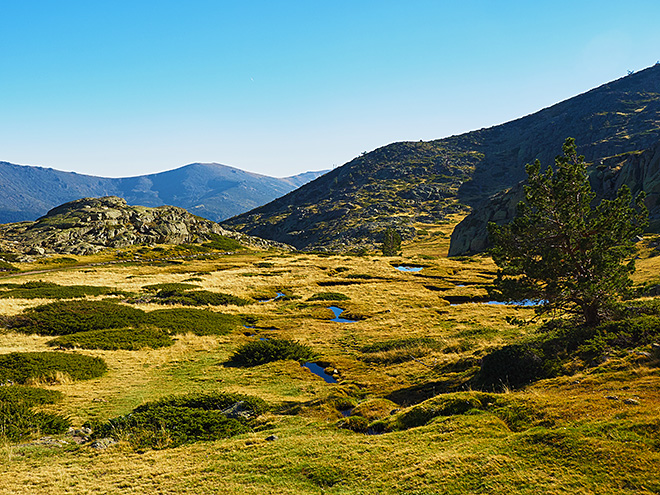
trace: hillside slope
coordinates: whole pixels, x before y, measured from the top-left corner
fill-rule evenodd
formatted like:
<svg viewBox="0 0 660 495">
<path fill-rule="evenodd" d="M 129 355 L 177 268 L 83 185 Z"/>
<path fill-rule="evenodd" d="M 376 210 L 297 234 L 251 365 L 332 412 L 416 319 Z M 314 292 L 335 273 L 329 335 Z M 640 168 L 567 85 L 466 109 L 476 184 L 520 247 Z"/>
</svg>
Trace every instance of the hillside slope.
<svg viewBox="0 0 660 495">
<path fill-rule="evenodd" d="M 214 163 L 196 163 L 161 173 L 127 178 L 104 178 L 39 167 L 17 165 L 0 161 L 0 223 L 34 220 L 58 205 L 84 197 L 118 196 L 127 200 L 130 204 L 155 207 L 167 204 L 184 208 L 216 222 L 264 204 L 319 176 L 325 172 L 310 172 L 287 178 L 277 178 L 256 174 Z"/>
<path fill-rule="evenodd" d="M 491 195 L 514 185 L 525 177 L 524 165 L 538 158 L 544 163 L 551 163 L 567 136 L 575 137 L 579 151 L 589 161 L 648 148 L 660 138 L 660 64 L 612 82 L 535 113 L 508 123 L 434 141 L 394 143 L 358 157 L 295 191 L 266 205 L 223 222 L 228 227 L 262 237 L 288 243 L 302 249 L 356 250 L 363 246 L 372 247 L 379 242 L 384 229 L 392 225 L 408 238 L 414 235 L 413 222 L 438 222 L 448 214 L 474 207 Z"/>
</svg>

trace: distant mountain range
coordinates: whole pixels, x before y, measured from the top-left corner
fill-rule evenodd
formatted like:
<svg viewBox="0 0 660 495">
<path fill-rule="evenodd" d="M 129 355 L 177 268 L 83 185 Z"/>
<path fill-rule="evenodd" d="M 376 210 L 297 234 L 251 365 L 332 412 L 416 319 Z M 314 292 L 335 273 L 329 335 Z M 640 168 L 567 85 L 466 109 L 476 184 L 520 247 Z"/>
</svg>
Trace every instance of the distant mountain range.
<svg viewBox="0 0 660 495">
<path fill-rule="evenodd" d="M 225 221 L 223 225 L 249 234 L 290 244 L 300 249 L 353 250 L 378 245 L 386 227 L 395 227 L 405 239 L 415 235 L 414 224 L 440 222 L 450 213 L 488 206 L 483 200 L 525 179 L 524 165 L 538 158 L 545 165 L 551 164 L 568 136 L 575 137 L 579 153 L 596 166 L 604 162 L 613 171 L 619 156 L 623 164 L 631 155 L 652 148 L 660 139 L 660 64 L 647 68 L 522 118 L 500 125 L 438 140 L 394 143 L 361 156 L 290 193 L 263 206 Z M 652 175 L 648 161 L 641 169 Z"/>
<path fill-rule="evenodd" d="M 107 178 L 60 171 L 49 168 L 17 165 L 0 161 L 0 223 L 36 220 L 58 205 L 85 197 L 117 196 L 125 199 L 129 204 L 153 207 L 168 205 L 181 207 L 199 216 L 215 221 L 220 221 L 262 205 L 295 189 L 326 172 L 309 172 L 286 178 L 276 178 L 248 172 L 236 168 L 214 163 L 196 163 L 165 172 L 128 178 Z"/>
</svg>

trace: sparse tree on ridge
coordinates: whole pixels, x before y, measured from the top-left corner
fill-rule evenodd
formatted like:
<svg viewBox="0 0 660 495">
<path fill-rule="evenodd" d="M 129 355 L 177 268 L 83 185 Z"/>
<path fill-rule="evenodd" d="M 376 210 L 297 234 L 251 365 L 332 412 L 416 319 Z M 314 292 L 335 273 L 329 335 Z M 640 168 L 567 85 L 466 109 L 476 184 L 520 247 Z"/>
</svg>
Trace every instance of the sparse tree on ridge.
<svg viewBox="0 0 660 495">
<path fill-rule="evenodd" d="M 399 233 L 393 228 L 389 227 L 385 231 L 383 235 L 382 250 L 384 256 L 396 256 L 399 252 L 401 248 L 401 237 Z"/>
<path fill-rule="evenodd" d="M 492 293 L 505 301 L 531 300 L 539 303 L 538 313 L 557 311 L 581 314 L 587 326 L 598 325 L 610 303 L 630 289 L 631 283 L 630 274 L 634 272 L 635 237 L 642 233 L 648 221 L 648 212 L 643 202 L 644 192 L 638 195 L 633 206 L 631 191 L 624 185 L 613 200 L 602 200 L 598 206 L 591 207 L 595 196 L 590 185 L 583 156 L 577 156 L 574 138 L 567 138 L 563 146 L 563 155 L 555 158 L 555 168 L 549 167 L 542 173 L 540 161 L 527 165 L 528 183 L 525 187 L 525 201 L 519 204 L 516 218 L 510 224 L 499 226 L 491 222 L 488 227 L 494 247 L 490 252 L 499 269 Z"/>
</svg>

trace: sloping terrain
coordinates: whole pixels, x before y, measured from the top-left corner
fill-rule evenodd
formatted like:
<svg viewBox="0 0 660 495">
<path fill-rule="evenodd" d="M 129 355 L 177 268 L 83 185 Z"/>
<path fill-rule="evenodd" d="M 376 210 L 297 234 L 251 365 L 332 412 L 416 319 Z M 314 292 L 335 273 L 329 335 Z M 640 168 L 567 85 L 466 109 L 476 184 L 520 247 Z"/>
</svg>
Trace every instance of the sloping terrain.
<svg viewBox="0 0 660 495">
<path fill-rule="evenodd" d="M 613 199 L 621 186 L 627 185 L 635 196 L 643 190 L 646 194 L 645 202 L 649 210 L 649 232 L 660 232 L 660 140 L 646 150 L 624 153 L 596 161 L 590 166 L 590 180 L 592 188 L 596 194 L 596 201 L 603 199 Z M 476 253 L 485 250 L 488 245 L 487 223 L 492 222 L 503 224 L 510 222 L 515 216 L 518 203 L 524 199 L 523 182 L 520 182 L 510 189 L 493 195 L 475 208 L 463 221 L 458 224 L 452 233 L 449 255 L 453 256 Z"/>
<path fill-rule="evenodd" d="M 173 170 L 155 174 L 126 178 L 106 178 L 59 171 L 47 168 L 16 165 L 0 161 L 0 223 L 33 220 L 43 215 L 55 206 L 84 197 L 118 196 L 126 199 L 129 204 L 155 207 L 165 205 L 178 206 L 215 221 L 222 220 L 264 204 L 319 176 L 325 172 L 308 172 L 288 178 L 269 177 L 214 163 L 195 163 Z"/>
<path fill-rule="evenodd" d="M 589 161 L 647 149 L 660 138 L 660 65 L 656 65 L 512 122 L 434 141 L 394 143 L 361 156 L 306 185 L 264 206 L 225 221 L 224 225 L 247 233 L 288 243 L 300 249 L 356 250 L 362 246 L 372 247 L 379 242 L 385 227 L 394 226 L 408 239 L 414 235 L 413 223 L 440 221 L 448 214 L 474 207 L 491 195 L 514 185 L 525 177 L 524 165 L 537 159 L 549 164 L 559 152 L 566 137 L 575 137 L 579 152 Z"/>
<path fill-rule="evenodd" d="M 264 248 L 278 244 L 227 230 L 214 222 L 191 214 L 184 209 L 172 206 L 164 206 L 153 208 L 138 206 L 128 206 L 124 199 L 110 196 L 101 198 L 85 198 L 58 206 L 36 221 L 0 225 L 0 241 L 3 251 L 30 255 L 53 254 L 71 254 L 80 255 L 93 254 L 110 247 L 121 248 L 138 244 L 188 244 L 212 241 L 221 236 L 234 239 L 246 245 Z"/>
</svg>

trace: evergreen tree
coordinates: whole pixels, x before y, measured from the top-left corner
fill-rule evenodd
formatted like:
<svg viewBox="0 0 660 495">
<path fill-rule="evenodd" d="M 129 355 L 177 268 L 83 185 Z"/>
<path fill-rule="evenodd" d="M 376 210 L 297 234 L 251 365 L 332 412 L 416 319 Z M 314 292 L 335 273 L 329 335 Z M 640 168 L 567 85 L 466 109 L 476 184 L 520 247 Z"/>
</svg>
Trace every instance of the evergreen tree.
<svg viewBox="0 0 660 495">
<path fill-rule="evenodd" d="M 396 256 L 399 252 L 401 248 L 401 237 L 399 233 L 393 228 L 390 227 L 385 230 L 383 237 L 382 248 L 383 255 L 388 256 Z"/>
<path fill-rule="evenodd" d="M 555 158 L 555 169 L 549 167 L 542 173 L 539 160 L 526 166 L 529 184 L 525 186 L 525 201 L 519 204 L 516 218 L 508 225 L 489 224 L 489 233 L 494 246 L 491 252 L 494 261 L 499 268 L 492 294 L 506 301 L 532 300 L 539 303 L 538 313 L 553 311 L 580 313 L 586 325 L 591 326 L 600 322 L 606 309 L 614 299 L 628 291 L 631 285 L 630 274 L 634 271 L 635 237 L 641 234 L 648 218 L 648 212 L 643 202 L 644 192 L 637 196 L 634 208 L 630 189 L 624 185 L 613 200 L 602 200 L 598 206 L 591 207 L 595 196 L 589 182 L 584 157 L 577 155 L 574 138 L 567 138 L 563 146 L 563 155 Z"/>
</svg>

